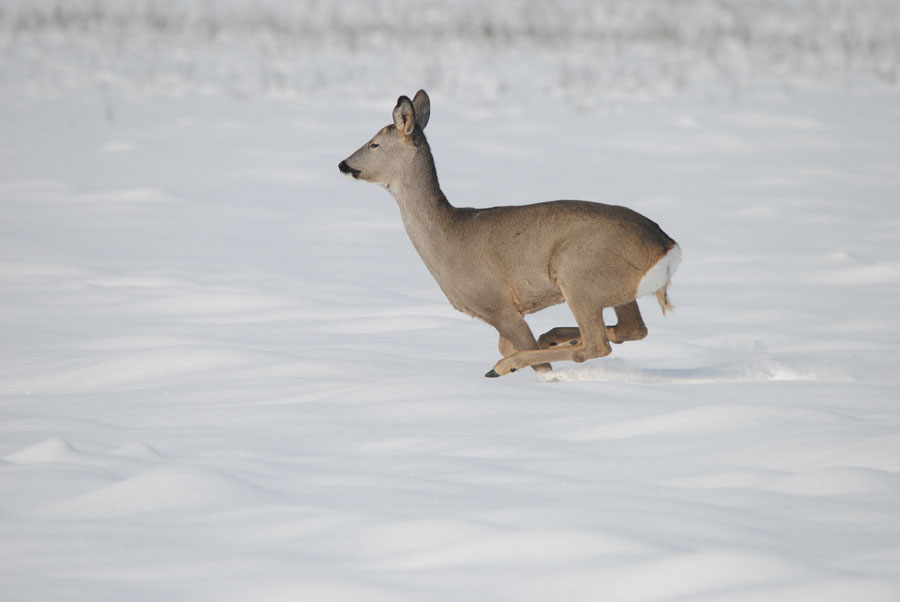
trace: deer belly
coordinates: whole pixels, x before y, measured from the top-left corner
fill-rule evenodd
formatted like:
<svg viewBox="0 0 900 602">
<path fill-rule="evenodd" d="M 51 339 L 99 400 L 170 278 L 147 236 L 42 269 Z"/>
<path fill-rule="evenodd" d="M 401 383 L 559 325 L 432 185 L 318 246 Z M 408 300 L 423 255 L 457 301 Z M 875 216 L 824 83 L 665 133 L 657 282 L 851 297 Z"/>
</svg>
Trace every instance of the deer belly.
<svg viewBox="0 0 900 602">
<path fill-rule="evenodd" d="M 564 302 L 564 297 L 558 287 L 554 286 L 532 286 L 527 282 L 522 285 L 515 287 L 510 287 L 513 303 L 519 313 L 524 314 L 532 313 L 557 304 Z"/>
</svg>

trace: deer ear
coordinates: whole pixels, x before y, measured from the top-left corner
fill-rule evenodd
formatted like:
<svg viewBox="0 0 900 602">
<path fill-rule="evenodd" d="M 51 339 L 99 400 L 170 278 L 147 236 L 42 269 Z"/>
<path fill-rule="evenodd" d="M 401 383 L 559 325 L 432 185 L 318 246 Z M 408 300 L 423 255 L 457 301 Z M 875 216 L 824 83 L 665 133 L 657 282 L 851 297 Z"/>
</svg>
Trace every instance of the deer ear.
<svg viewBox="0 0 900 602">
<path fill-rule="evenodd" d="M 429 97 L 425 91 L 420 89 L 416 94 L 412 102 L 415 114 L 415 120 L 420 129 L 424 130 L 429 120 L 430 114 L 430 101 Z"/>
<path fill-rule="evenodd" d="M 409 98 L 405 96 L 400 96 L 393 112 L 393 120 L 397 129 L 407 136 L 412 134 L 416 121 L 415 110 L 412 103 Z"/>
</svg>

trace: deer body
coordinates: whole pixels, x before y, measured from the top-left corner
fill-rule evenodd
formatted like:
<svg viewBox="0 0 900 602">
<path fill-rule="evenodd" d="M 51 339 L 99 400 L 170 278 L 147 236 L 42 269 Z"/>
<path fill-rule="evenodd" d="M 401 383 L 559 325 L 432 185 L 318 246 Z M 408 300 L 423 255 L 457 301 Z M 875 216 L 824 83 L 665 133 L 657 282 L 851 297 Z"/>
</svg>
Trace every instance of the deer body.
<svg viewBox="0 0 900 602">
<path fill-rule="evenodd" d="M 531 365 L 542 375 L 551 371 L 548 362 L 566 360 L 580 361 L 610 353 L 609 343 L 640 339 L 647 335 L 635 298 L 654 293 L 664 311 L 670 307 L 665 293 L 680 258 L 680 248 L 653 221 L 625 207 L 582 201 L 557 201 L 482 209 L 452 207 L 440 189 L 433 158 L 423 131 L 430 115 L 430 102 L 423 90 L 412 101 L 401 96 L 394 110 L 394 124 L 383 128 L 376 136 L 338 166 L 346 175 L 384 185 L 394 196 L 401 211 L 404 226 L 416 250 L 454 308 L 492 324 L 500 333 L 500 349 L 505 357 L 486 375 L 497 376 Z M 536 341 L 523 315 L 566 301 L 578 324 L 578 328 L 554 328 Z M 601 313 L 604 307 L 615 308 L 619 324 L 607 329 Z"/>
</svg>

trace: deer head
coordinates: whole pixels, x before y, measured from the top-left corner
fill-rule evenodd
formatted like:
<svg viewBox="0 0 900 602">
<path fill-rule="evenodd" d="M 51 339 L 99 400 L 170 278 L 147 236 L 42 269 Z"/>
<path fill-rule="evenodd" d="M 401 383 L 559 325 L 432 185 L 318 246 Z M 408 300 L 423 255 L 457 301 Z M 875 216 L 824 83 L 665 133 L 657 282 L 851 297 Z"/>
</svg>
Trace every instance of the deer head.
<svg viewBox="0 0 900 602">
<path fill-rule="evenodd" d="M 354 153 L 339 164 L 339 170 L 349 177 L 360 179 L 391 188 L 391 184 L 414 173 L 419 169 L 422 155 L 431 156 L 423 131 L 428 122 L 430 114 L 430 100 L 424 90 L 419 90 L 412 101 L 404 95 L 399 98 L 393 112 L 393 124 L 386 126 Z"/>
</svg>

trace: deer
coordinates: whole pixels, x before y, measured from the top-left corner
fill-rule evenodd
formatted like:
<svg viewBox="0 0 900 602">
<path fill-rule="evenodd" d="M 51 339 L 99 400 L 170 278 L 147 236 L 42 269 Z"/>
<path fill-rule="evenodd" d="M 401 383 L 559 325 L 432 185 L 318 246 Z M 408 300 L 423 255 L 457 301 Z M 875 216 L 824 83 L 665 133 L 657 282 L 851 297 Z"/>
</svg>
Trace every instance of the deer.
<svg viewBox="0 0 900 602">
<path fill-rule="evenodd" d="M 422 89 L 411 99 L 400 95 L 392 114 L 392 122 L 339 164 L 339 171 L 348 177 L 381 185 L 391 193 L 398 204 L 404 228 L 422 260 L 453 307 L 496 328 L 501 358 L 485 376 L 495 378 L 531 366 L 543 380 L 556 380 L 551 363 L 562 361 L 582 362 L 611 354 L 611 343 L 641 340 L 648 335 L 636 299 L 654 294 L 664 315 L 672 308 L 667 291 L 681 258 L 681 247 L 654 222 L 634 210 L 621 206 L 578 200 L 559 200 L 530 204 L 479 208 L 453 207 L 439 185 L 434 159 L 424 132 L 430 117 L 430 98 Z M 557 327 L 535 338 L 524 316 L 565 301 L 578 327 Z M 603 314 L 604 308 L 613 308 L 618 323 L 607 327 Z"/>
</svg>

